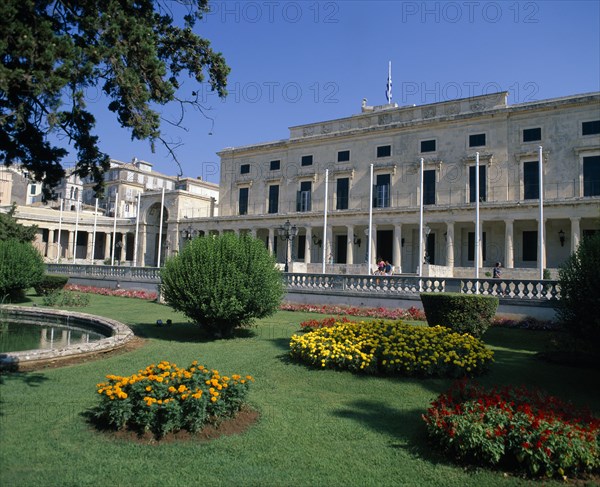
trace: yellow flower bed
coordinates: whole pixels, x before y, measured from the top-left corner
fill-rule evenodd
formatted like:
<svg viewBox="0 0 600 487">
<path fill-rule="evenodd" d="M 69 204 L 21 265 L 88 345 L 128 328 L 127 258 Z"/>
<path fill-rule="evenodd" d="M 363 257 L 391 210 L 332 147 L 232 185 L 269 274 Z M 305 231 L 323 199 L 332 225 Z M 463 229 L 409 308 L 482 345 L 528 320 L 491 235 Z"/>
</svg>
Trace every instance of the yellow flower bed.
<svg viewBox="0 0 600 487">
<path fill-rule="evenodd" d="M 482 341 L 468 334 L 460 334 L 444 327 L 419 327 L 406 324 L 401 321 L 382 321 L 372 322 L 340 323 L 333 327 L 320 329 L 301 335 L 292 335 L 290 345 L 292 357 L 314 366 L 344 369 L 369 373 L 379 373 L 414 376 L 444 376 L 455 377 L 475 375 L 484 371 L 493 359 L 493 352 L 487 348 Z"/>
<path fill-rule="evenodd" d="M 218 370 L 210 369 L 195 361 L 187 368 L 180 368 L 174 363 L 163 361 L 156 365 L 152 364 L 130 376 L 106 375 L 107 381 L 97 384 L 97 391 L 102 401 L 93 413 L 102 424 L 117 429 L 127 428 L 140 431 L 152 431 L 161 436 L 170 431 L 185 429 L 193 432 L 198 430 L 208 422 L 235 413 L 243 405 L 248 389 L 249 383 L 254 381 L 253 377 L 235 374 L 230 377 L 220 374 Z"/>
</svg>

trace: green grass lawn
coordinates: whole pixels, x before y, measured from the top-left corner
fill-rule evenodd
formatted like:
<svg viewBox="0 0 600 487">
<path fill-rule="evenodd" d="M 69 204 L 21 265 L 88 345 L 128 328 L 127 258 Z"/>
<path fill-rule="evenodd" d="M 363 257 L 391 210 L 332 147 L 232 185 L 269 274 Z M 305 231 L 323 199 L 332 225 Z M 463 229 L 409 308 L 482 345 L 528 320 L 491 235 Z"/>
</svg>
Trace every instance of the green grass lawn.
<svg viewBox="0 0 600 487">
<path fill-rule="evenodd" d="M 91 295 L 90 306 L 78 310 L 120 320 L 133 328 L 136 334 L 149 339 L 145 347 L 132 352 L 74 366 L 0 376 L 0 486 L 181 486 L 185 485 L 236 486 L 470 486 L 541 485 L 491 470 L 461 468 L 445 460 L 427 443 L 421 415 L 432 400 L 450 385 L 450 380 L 371 377 L 330 370 L 314 370 L 287 360 L 289 337 L 299 330 L 300 321 L 323 316 L 306 313 L 282 312 L 260 322 L 241 337 L 229 340 L 206 340 L 195 326 L 166 306 L 133 299 Z M 194 441 L 153 444 L 135 443 L 101 434 L 88 425 L 82 413 L 98 402 L 96 386 L 109 373 L 128 375 L 151 363 L 166 360 L 185 366 L 195 359 L 226 374 L 252 374 L 256 380 L 250 393 L 250 404 L 262 414 L 258 423 L 241 435 L 225 437 L 206 443 Z M 490 329 L 483 339 L 496 352 L 495 362 L 480 382 L 486 385 L 522 384 L 539 387 L 600 414 L 600 379 L 596 371 L 544 363 L 535 358 L 535 352 L 543 350 L 550 337 L 550 332 L 504 329 Z M 156 327 L 155 321 L 173 319 L 173 327 Z M 40 303 L 39 297 L 27 296 L 31 301 Z"/>
</svg>

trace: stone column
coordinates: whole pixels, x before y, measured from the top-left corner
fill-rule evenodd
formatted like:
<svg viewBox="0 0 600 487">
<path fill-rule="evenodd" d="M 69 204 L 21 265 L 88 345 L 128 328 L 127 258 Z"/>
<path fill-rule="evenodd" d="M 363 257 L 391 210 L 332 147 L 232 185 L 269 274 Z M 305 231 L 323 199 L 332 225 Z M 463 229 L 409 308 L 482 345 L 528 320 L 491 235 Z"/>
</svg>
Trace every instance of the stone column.
<svg viewBox="0 0 600 487">
<path fill-rule="evenodd" d="M 328 225 L 327 232 L 327 246 L 325 256 L 326 254 L 326 264 L 332 264 L 334 260 L 333 250 L 334 250 L 333 234 L 332 227 Z"/>
<path fill-rule="evenodd" d="M 47 248 L 46 257 L 53 259 L 56 257 L 56 253 L 54 243 L 54 229 L 49 229 L 48 234 L 48 241 Z"/>
<path fill-rule="evenodd" d="M 354 225 L 347 225 L 347 252 L 346 264 L 354 264 Z"/>
<path fill-rule="evenodd" d="M 513 230 L 514 220 L 505 220 L 505 260 L 504 267 L 509 268 L 514 268 L 514 241 Z"/>
<path fill-rule="evenodd" d="M 121 262 L 125 262 L 127 259 L 126 260 L 127 250 L 127 233 L 122 233 L 121 241 L 122 243 L 120 259 Z"/>
<path fill-rule="evenodd" d="M 402 272 L 401 240 L 402 238 L 402 226 L 403 225 L 399 224 L 394 225 L 393 244 L 393 261 L 392 263 L 397 274 Z"/>
<path fill-rule="evenodd" d="M 76 250 L 74 246 L 75 242 L 74 241 L 74 232 L 72 231 L 68 231 L 68 249 L 67 258 L 72 259 L 75 254 Z"/>
<path fill-rule="evenodd" d="M 268 245 L 268 249 L 271 254 L 273 253 L 274 247 L 274 228 L 269 228 Z"/>
<path fill-rule="evenodd" d="M 111 255 L 111 245 L 112 233 L 105 232 L 105 240 L 104 259 L 110 259 Z"/>
<path fill-rule="evenodd" d="M 138 235 L 139 243 L 136 243 L 138 250 L 137 258 L 138 262 L 136 265 L 144 267 L 146 264 L 145 256 L 146 252 L 146 226 L 140 226 Z"/>
<path fill-rule="evenodd" d="M 312 227 L 306 227 L 305 249 L 305 261 L 304 259 L 305 264 L 309 264 L 311 263 L 312 241 Z"/>
<path fill-rule="evenodd" d="M 87 232 L 87 243 L 86 256 L 86 260 L 92 260 L 93 258 L 93 250 L 92 246 L 93 240 L 91 232 Z"/>
<path fill-rule="evenodd" d="M 454 222 L 447 222 L 446 235 L 446 266 L 453 268 L 454 266 Z"/>
<path fill-rule="evenodd" d="M 575 252 L 579 246 L 580 240 L 580 218 L 576 217 L 570 218 L 571 224 L 571 245 L 570 249 L 571 253 Z"/>
</svg>

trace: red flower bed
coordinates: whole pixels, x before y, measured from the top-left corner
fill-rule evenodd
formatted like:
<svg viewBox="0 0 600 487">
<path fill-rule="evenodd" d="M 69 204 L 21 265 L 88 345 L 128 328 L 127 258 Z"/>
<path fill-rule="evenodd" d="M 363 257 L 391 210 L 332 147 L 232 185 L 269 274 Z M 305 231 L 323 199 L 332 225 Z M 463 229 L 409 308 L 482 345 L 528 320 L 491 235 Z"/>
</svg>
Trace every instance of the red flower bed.
<svg viewBox="0 0 600 487">
<path fill-rule="evenodd" d="M 357 307 L 330 305 L 317 306 L 313 305 L 303 304 L 284 303 L 280 306 L 280 310 L 310 312 L 328 314 L 369 317 L 396 320 L 400 319 L 421 321 L 425 321 L 425 314 L 422 310 L 413 306 L 407 309 L 390 309 L 382 307 L 376 308 Z"/>
<path fill-rule="evenodd" d="M 600 420 L 584 410 L 579 410 L 572 405 L 539 391 L 533 391 L 522 388 L 505 388 L 486 391 L 478 386 L 461 381 L 454 384 L 448 392 L 439 396 L 423 416 L 430 438 L 449 454 L 460 460 L 521 471 L 533 476 L 562 476 L 597 472 L 600 468 L 600 448 L 599 444 Z"/>
<path fill-rule="evenodd" d="M 90 286 L 68 285 L 64 287 L 66 290 L 86 293 L 90 293 L 111 296 L 117 296 L 151 300 L 156 300 L 159 295 L 155 292 L 146 291 L 140 290 L 118 289 L 101 288 Z"/>
<path fill-rule="evenodd" d="M 349 323 L 353 322 L 345 317 L 330 317 L 323 319 L 319 320 L 313 319 L 305 321 L 300 323 L 301 328 L 306 331 L 311 331 L 322 328 L 328 328 L 332 327 L 337 323 Z"/>
</svg>

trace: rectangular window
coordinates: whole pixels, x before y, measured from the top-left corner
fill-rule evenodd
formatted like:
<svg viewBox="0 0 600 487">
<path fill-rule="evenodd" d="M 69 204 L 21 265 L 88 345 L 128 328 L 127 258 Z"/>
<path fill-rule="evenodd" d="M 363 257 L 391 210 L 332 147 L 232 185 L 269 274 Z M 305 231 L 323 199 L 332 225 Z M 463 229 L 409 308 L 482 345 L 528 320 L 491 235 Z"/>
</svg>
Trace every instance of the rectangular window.
<svg viewBox="0 0 600 487">
<path fill-rule="evenodd" d="M 377 158 L 391 157 L 391 145 L 386 145 L 384 146 L 378 146 L 377 149 Z"/>
<path fill-rule="evenodd" d="M 436 141 L 437 140 L 433 139 L 431 140 L 427 140 L 421 141 L 420 146 L 420 152 L 422 153 L 431 152 L 435 152 L 436 150 Z"/>
<path fill-rule="evenodd" d="M 582 124 L 582 135 L 591 135 L 600 134 L 600 120 L 596 120 L 594 121 L 583 122 Z"/>
<path fill-rule="evenodd" d="M 305 258 L 306 239 L 306 235 L 299 235 L 297 239 L 297 259 L 302 262 Z"/>
<path fill-rule="evenodd" d="M 474 134 L 469 136 L 469 147 L 476 147 L 485 146 L 486 144 L 486 134 L 484 133 L 482 134 Z"/>
<path fill-rule="evenodd" d="M 280 170 L 280 160 L 272 160 L 274 161 L 270 161 L 270 169 L 271 171 Z"/>
<path fill-rule="evenodd" d="M 350 152 L 349 150 L 345 150 L 343 151 L 338 151 L 337 156 L 337 161 L 340 162 L 346 162 L 350 160 Z"/>
<path fill-rule="evenodd" d="M 523 261 L 537 261 L 538 235 L 538 231 L 523 231 L 522 237 L 523 255 Z"/>
<path fill-rule="evenodd" d="M 348 209 L 349 205 L 349 178 L 337 178 L 336 199 L 336 209 L 341 210 Z"/>
<path fill-rule="evenodd" d="M 312 181 L 302 181 L 300 184 L 300 189 L 297 193 L 297 212 L 304 212 L 311 211 L 311 203 Z"/>
<path fill-rule="evenodd" d="M 31 195 L 35 195 L 37 189 L 35 184 L 32 184 L 30 187 L 30 193 Z"/>
<path fill-rule="evenodd" d="M 268 214 L 273 214 L 278 213 L 279 188 L 279 185 L 272 185 L 269 186 L 268 209 Z"/>
<path fill-rule="evenodd" d="M 309 166 L 313 164 L 313 156 L 311 155 L 301 156 L 301 166 Z"/>
<path fill-rule="evenodd" d="M 239 215 L 246 215 L 248 211 L 248 202 L 249 188 L 245 187 L 246 188 L 240 188 L 239 191 Z"/>
<path fill-rule="evenodd" d="M 541 128 L 531 128 L 529 129 L 524 129 L 523 132 L 523 142 L 526 142 L 541 141 Z"/>
<path fill-rule="evenodd" d="M 376 208 L 386 208 L 390 206 L 390 179 L 391 179 L 389 174 L 381 174 L 377 176 L 376 185 L 374 186 L 373 197 L 373 206 Z"/>
<path fill-rule="evenodd" d="M 250 172 L 250 164 L 242 164 L 240 167 L 240 174 L 249 174 Z"/>
<path fill-rule="evenodd" d="M 479 201 L 481 202 L 486 201 L 486 166 L 479 165 Z M 476 181 L 475 176 L 476 170 L 475 166 L 469 166 L 469 202 L 476 202 Z"/>
<path fill-rule="evenodd" d="M 524 195 L 524 199 L 539 199 L 539 178 L 538 161 L 526 161 L 523 166 L 523 175 Z"/>
<path fill-rule="evenodd" d="M 436 184 L 435 169 L 430 170 L 425 170 L 423 174 L 424 178 L 423 183 L 423 205 L 434 205 L 436 201 Z"/>
<path fill-rule="evenodd" d="M 468 247 L 467 252 L 468 250 L 467 260 L 474 262 L 475 258 L 475 232 L 468 232 Z M 486 232 L 482 232 L 482 239 L 481 243 L 482 249 L 482 260 L 485 261 L 486 259 Z"/>
<path fill-rule="evenodd" d="M 584 191 L 584 196 L 596 196 L 600 195 L 600 156 L 583 157 L 583 169 Z"/>
</svg>

